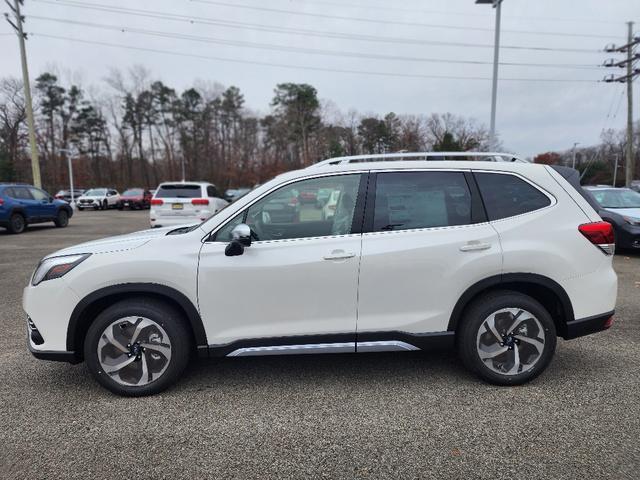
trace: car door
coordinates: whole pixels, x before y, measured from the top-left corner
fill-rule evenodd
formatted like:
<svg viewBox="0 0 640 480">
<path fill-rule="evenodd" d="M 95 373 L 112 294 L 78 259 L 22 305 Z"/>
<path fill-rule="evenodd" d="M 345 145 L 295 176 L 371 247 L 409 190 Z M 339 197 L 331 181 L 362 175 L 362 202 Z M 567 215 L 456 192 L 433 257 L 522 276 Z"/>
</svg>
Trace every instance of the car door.
<svg viewBox="0 0 640 480">
<path fill-rule="evenodd" d="M 371 175 L 363 240 L 359 286 L 358 325 L 358 350 L 363 350 L 360 343 L 372 340 L 406 340 L 410 345 L 418 346 L 428 338 L 423 335 L 447 330 L 453 308 L 466 289 L 478 281 L 501 272 L 501 249 L 496 231 L 487 221 L 471 172 L 422 170 L 424 171 L 387 171 Z"/>
<path fill-rule="evenodd" d="M 119 202 L 120 198 L 119 193 L 115 190 L 111 189 L 107 191 L 107 198 L 108 206 L 110 207 L 117 206 Z"/>
<path fill-rule="evenodd" d="M 34 199 L 27 187 L 23 186 L 12 186 L 11 193 L 12 197 L 17 203 L 25 214 L 28 222 L 34 222 L 39 221 L 42 212 L 40 206 L 39 202 Z"/>
<path fill-rule="evenodd" d="M 292 182 L 272 191 L 250 205 L 219 229 L 203 244 L 200 254 L 198 278 L 198 302 L 210 344 L 220 346 L 236 345 L 272 347 L 281 352 L 283 344 L 289 346 L 288 352 L 337 351 L 355 351 L 358 269 L 361 244 L 360 228 L 362 219 L 364 175 L 356 174 L 330 175 Z M 280 198 L 298 190 L 301 186 L 331 188 L 342 192 L 341 202 L 334 218 L 324 221 L 321 209 L 314 204 L 305 206 L 296 217 L 275 219 L 268 214 L 269 207 Z M 230 242 L 232 229 L 241 222 L 251 226 L 253 241 L 241 256 L 225 256 L 225 249 Z M 291 349 L 291 345 L 305 346 Z"/>
<path fill-rule="evenodd" d="M 37 188 L 33 187 L 27 187 L 32 196 L 36 203 L 34 207 L 37 211 L 38 217 L 44 219 L 52 219 L 56 217 L 57 213 L 57 205 L 53 202 L 53 198 L 47 193 Z"/>
</svg>

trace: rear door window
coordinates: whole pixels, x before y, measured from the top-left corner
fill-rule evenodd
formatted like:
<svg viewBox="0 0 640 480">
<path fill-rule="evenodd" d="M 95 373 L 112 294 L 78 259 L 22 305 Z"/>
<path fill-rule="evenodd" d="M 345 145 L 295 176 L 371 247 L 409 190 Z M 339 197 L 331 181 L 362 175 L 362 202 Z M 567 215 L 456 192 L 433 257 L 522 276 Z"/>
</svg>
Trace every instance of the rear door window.
<svg viewBox="0 0 640 480">
<path fill-rule="evenodd" d="M 34 199 L 26 187 L 13 187 L 12 190 L 12 198 L 13 198 L 21 200 L 34 200 Z"/>
<path fill-rule="evenodd" d="M 155 194 L 156 198 L 197 198 L 201 197 L 201 185 L 185 184 L 170 184 L 168 185 L 162 185 Z"/>
<path fill-rule="evenodd" d="M 539 190 L 527 182 L 514 175 L 499 173 L 476 173 L 475 176 L 482 196 L 489 220 L 497 220 L 530 212 L 543 208 L 551 204 L 551 200 Z"/>
<path fill-rule="evenodd" d="M 399 172 L 381 173 L 377 175 L 377 180 L 374 213 L 373 231 L 386 231 L 416 229 L 471 224 L 471 194 L 462 172 L 417 172 Z"/>
</svg>

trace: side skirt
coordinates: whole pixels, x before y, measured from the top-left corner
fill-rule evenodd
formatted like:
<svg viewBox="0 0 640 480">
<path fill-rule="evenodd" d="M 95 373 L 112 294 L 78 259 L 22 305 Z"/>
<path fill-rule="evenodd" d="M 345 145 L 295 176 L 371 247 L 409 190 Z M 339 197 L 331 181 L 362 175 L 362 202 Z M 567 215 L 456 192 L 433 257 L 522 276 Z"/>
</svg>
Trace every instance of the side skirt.
<svg viewBox="0 0 640 480">
<path fill-rule="evenodd" d="M 455 343 L 455 332 L 439 332 L 423 334 L 415 334 L 404 332 L 367 332 L 356 335 L 352 334 L 320 335 L 265 338 L 243 340 L 223 345 L 210 345 L 206 347 L 198 347 L 199 357 L 224 357 L 282 355 L 317 354 L 322 353 L 358 353 L 425 350 L 429 351 L 453 348 Z"/>
</svg>

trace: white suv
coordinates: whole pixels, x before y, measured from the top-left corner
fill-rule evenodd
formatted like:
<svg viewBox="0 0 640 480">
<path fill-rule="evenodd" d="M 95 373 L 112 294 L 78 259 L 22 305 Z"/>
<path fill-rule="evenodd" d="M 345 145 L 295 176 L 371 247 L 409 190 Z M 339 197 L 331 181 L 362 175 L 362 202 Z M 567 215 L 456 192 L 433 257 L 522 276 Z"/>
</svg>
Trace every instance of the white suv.
<svg viewBox="0 0 640 480">
<path fill-rule="evenodd" d="M 105 210 L 109 208 L 117 208 L 120 203 L 120 196 L 117 190 L 108 188 L 93 188 L 83 193 L 80 197 L 76 199 L 76 205 L 79 210 L 83 210 L 86 208 L 91 208 L 97 210 Z"/>
<path fill-rule="evenodd" d="M 616 299 L 617 278 L 612 266 L 613 232 L 577 190 L 551 167 L 527 163 L 470 161 L 355 161 L 338 159 L 274 178 L 206 221 L 189 227 L 157 229 L 90 242 L 56 252 L 41 261 L 24 293 L 23 305 L 28 317 L 30 350 L 38 358 L 74 362 L 85 361 L 98 382 L 115 393 L 134 396 L 159 392 L 177 380 L 194 352 L 203 357 L 348 352 L 413 351 L 456 346 L 465 365 L 482 378 L 495 384 L 514 385 L 533 379 L 547 367 L 554 353 L 557 335 L 567 340 L 611 327 Z M 297 192 L 316 192 L 322 189 L 340 192 L 334 214 L 327 220 L 316 203 L 299 204 L 293 201 Z"/>
<path fill-rule="evenodd" d="M 150 224 L 152 228 L 158 227 L 182 225 L 195 222 L 199 223 L 204 221 L 228 205 L 227 201 L 221 198 L 215 185 L 203 182 L 167 182 L 159 185 L 152 198 L 150 210 Z"/>
</svg>

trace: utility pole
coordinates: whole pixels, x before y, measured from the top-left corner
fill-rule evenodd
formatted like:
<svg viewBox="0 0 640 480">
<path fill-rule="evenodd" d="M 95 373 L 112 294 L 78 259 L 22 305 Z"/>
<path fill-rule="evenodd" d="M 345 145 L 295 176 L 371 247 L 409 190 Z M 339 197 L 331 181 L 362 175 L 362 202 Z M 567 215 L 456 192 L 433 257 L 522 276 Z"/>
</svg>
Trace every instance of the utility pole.
<svg viewBox="0 0 640 480">
<path fill-rule="evenodd" d="M 33 182 L 35 187 L 42 188 L 38 153 L 36 141 L 35 130 L 30 83 L 27 62 L 25 42 L 27 36 L 23 31 L 23 24 L 24 18 L 21 14 L 19 6 L 23 4 L 24 0 L 14 0 L 13 6 L 6 0 L 5 1 L 12 11 L 15 23 L 12 22 L 8 13 L 4 13 L 9 24 L 13 27 L 17 34 L 19 42 L 25 98 L 25 105 L 29 134 L 29 139 L 31 154 L 31 159 Z"/>
<path fill-rule="evenodd" d="M 574 142 L 572 152 L 572 168 L 575 169 L 576 165 L 576 146 L 580 143 L 578 142 Z"/>
<path fill-rule="evenodd" d="M 491 114 L 490 125 L 490 146 L 493 151 L 496 147 L 496 120 L 497 98 L 498 76 L 499 55 L 500 47 L 501 13 L 501 4 L 503 0 L 476 0 L 475 4 L 491 4 L 496 10 L 495 24 L 494 45 L 493 73 L 492 82 Z"/>
<path fill-rule="evenodd" d="M 636 76 L 640 74 L 640 68 L 634 68 L 633 64 L 635 60 L 640 59 L 640 54 L 635 54 L 634 47 L 640 43 L 640 37 L 633 38 L 633 22 L 627 22 L 628 29 L 627 44 L 620 47 L 613 45 L 605 47 L 606 52 L 626 53 L 626 59 L 621 61 L 616 61 L 616 59 L 609 59 L 604 64 L 605 67 L 617 67 L 622 68 L 626 67 L 626 75 L 619 77 L 612 75 L 605 77 L 604 81 L 608 83 L 617 82 L 626 83 L 627 89 L 627 130 L 626 153 L 625 186 L 629 187 L 634 178 L 635 170 L 635 161 L 633 147 L 633 81 Z"/>
<path fill-rule="evenodd" d="M 629 187 L 634 178 L 635 170 L 635 161 L 633 149 L 633 74 L 633 66 L 634 48 L 635 44 L 632 44 L 633 40 L 633 21 L 628 22 L 628 28 L 627 67 L 627 140 L 626 157 L 627 155 L 626 171 L 625 186 Z"/>
</svg>

